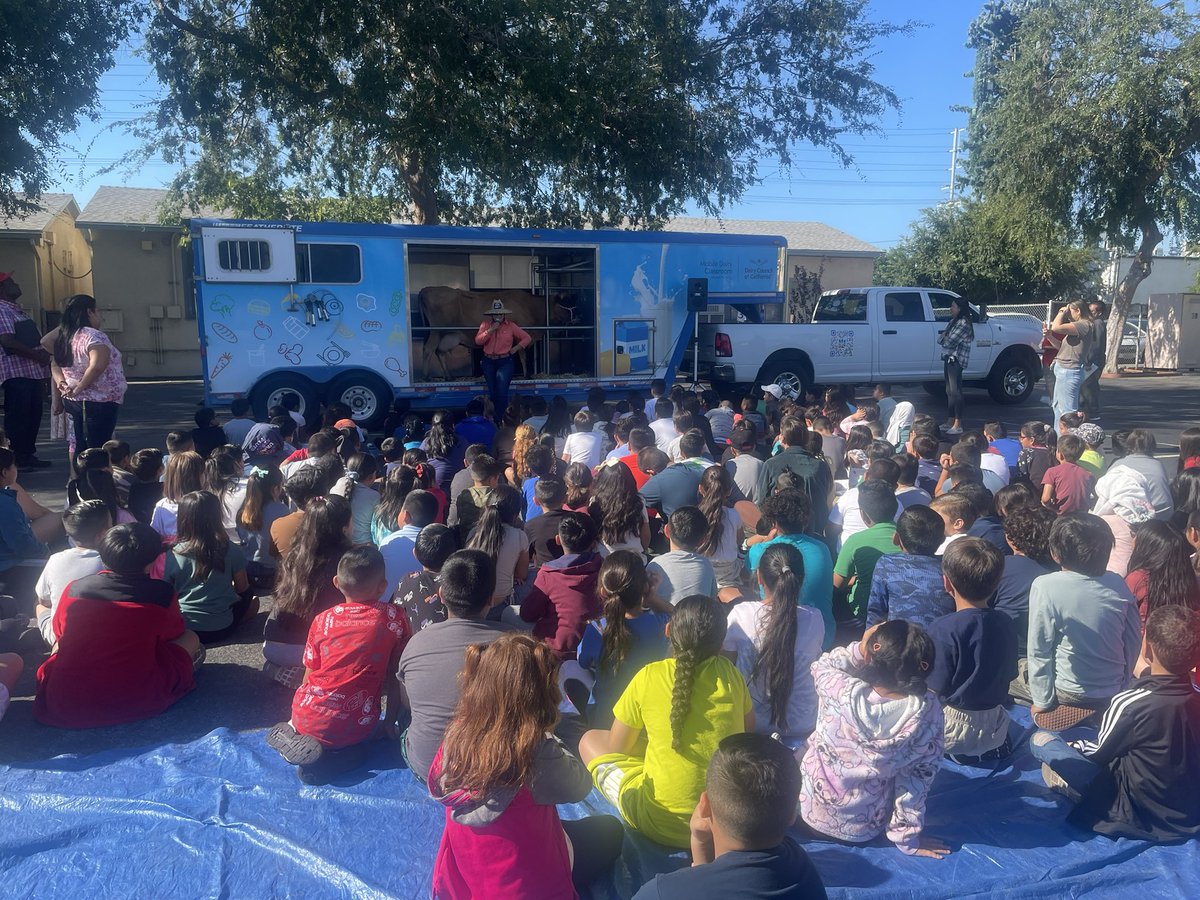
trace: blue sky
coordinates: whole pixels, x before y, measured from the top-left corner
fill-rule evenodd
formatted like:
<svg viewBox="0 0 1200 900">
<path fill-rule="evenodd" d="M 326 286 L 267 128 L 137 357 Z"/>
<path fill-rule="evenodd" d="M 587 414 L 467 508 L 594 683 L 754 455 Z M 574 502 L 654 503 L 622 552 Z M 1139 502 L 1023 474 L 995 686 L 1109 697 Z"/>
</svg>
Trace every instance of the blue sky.
<svg viewBox="0 0 1200 900">
<path fill-rule="evenodd" d="M 879 122 L 883 134 L 867 137 L 848 136 L 844 144 L 856 159 L 856 169 L 843 169 L 826 151 L 801 146 L 795 153 L 796 165 L 787 176 L 774 171 L 773 164 L 762 167 L 767 179 L 724 213 L 731 218 L 821 221 L 884 248 L 891 247 L 923 209 L 944 200 L 949 179 L 951 129 L 966 125 L 966 116 L 951 109 L 971 102 L 971 80 L 965 76 L 973 64 L 973 54 L 964 47 L 967 28 L 983 3 L 930 0 L 902 3 L 891 0 L 874 0 L 872 7 L 879 18 L 911 17 L 926 24 L 911 35 L 896 37 L 880 44 L 874 59 L 879 80 L 893 88 L 902 99 L 901 111 L 889 113 Z M 102 80 L 100 121 L 86 124 L 70 137 L 60 159 L 61 177 L 53 189 L 73 192 L 83 206 L 101 183 L 153 187 L 166 185 L 174 171 L 166 164 L 155 160 L 133 174 L 119 170 L 99 177 L 96 173 L 131 147 L 130 140 L 109 126 L 135 115 L 160 91 L 147 66 L 129 51 Z"/>
</svg>

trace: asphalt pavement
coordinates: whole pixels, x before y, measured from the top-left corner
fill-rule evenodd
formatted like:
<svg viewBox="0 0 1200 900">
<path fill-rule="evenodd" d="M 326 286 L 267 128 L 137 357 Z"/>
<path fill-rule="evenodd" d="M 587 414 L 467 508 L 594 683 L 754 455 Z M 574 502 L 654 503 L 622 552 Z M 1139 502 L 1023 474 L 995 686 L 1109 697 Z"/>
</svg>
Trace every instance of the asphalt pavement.
<svg viewBox="0 0 1200 900">
<path fill-rule="evenodd" d="M 261 671 L 260 645 L 263 623 L 271 605 L 268 599 L 257 618 L 244 624 L 232 640 L 209 649 L 207 659 L 197 676 L 197 689 L 165 713 L 144 722 L 87 731 L 70 731 L 41 726 L 32 717 L 34 674 L 46 654 L 27 654 L 25 672 L 0 728 L 0 763 L 34 767 L 61 754 L 84 755 L 101 750 L 134 750 L 195 739 L 217 728 L 248 730 L 269 726 L 288 717 L 292 692 L 268 679 Z M 1155 432 L 1162 456 L 1175 456 L 1181 429 L 1200 423 L 1200 375 L 1140 375 L 1102 380 L 1102 413 L 1097 422 L 1108 431 L 1146 426 Z M 134 448 L 162 447 L 167 431 L 191 427 L 203 394 L 199 381 L 134 383 L 130 386 L 118 425 L 118 436 Z M 998 406 L 984 391 L 968 390 L 965 421 L 968 427 L 999 419 L 1012 431 L 1030 419 L 1050 420 L 1051 414 L 1036 390 L 1033 400 L 1017 406 Z M 61 508 L 65 501 L 66 462 L 65 447 L 50 444 L 46 424 L 39 455 L 56 463 L 50 470 L 22 473 L 21 484 L 49 508 Z M 941 417 L 946 407 L 918 386 L 897 387 L 894 397 L 913 401 L 919 410 Z"/>
</svg>

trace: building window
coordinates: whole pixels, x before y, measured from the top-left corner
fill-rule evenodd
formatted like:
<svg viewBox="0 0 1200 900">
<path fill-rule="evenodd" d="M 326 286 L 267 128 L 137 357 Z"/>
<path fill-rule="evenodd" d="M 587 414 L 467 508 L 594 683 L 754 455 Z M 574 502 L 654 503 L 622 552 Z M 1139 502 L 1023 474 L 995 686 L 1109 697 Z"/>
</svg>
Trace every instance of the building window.
<svg viewBox="0 0 1200 900">
<path fill-rule="evenodd" d="M 357 244 L 330 244 L 306 243 L 296 245 L 297 265 L 297 280 L 302 283 L 331 284 L 358 284 L 362 278 L 361 251 Z"/>
<path fill-rule="evenodd" d="M 223 240 L 218 242 L 218 256 L 219 266 L 226 271 L 249 272 L 262 272 L 271 268 L 271 254 L 269 242 L 254 240 Z"/>
</svg>

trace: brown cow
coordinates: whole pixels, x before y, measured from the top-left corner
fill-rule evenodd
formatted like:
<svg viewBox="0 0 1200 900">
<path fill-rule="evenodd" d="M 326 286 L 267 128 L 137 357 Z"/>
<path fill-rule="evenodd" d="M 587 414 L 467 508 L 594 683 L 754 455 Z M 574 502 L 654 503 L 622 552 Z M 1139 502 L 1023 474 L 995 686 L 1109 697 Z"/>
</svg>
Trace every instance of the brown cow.
<svg viewBox="0 0 1200 900">
<path fill-rule="evenodd" d="M 573 311 L 556 297 L 551 299 L 549 321 L 546 321 L 546 298 L 527 291 L 509 290 L 470 291 L 444 286 L 423 287 L 418 296 L 419 308 L 426 325 L 435 330 L 428 333 L 423 346 L 421 377 L 427 379 L 434 376 L 433 362 L 437 363 L 441 378 L 449 377 L 442 356 L 462 343 L 473 350 L 476 331 L 496 300 L 501 300 L 513 313 L 508 317 L 523 328 L 530 329 L 548 325 L 570 326 L 574 318 Z M 532 342 L 529 348 L 521 354 L 522 377 L 529 377 L 528 354 L 535 344 L 544 339 L 545 331 L 529 330 Z"/>
</svg>

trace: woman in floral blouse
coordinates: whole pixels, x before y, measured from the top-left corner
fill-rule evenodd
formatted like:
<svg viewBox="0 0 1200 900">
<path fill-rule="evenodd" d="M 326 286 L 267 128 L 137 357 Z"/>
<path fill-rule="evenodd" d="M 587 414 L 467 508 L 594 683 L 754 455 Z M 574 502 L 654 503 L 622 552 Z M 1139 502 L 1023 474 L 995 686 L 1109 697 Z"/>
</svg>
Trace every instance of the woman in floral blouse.
<svg viewBox="0 0 1200 900">
<path fill-rule="evenodd" d="M 99 448 L 113 436 L 127 386 L 120 352 L 100 328 L 103 319 L 93 296 L 79 293 L 68 299 L 59 327 L 45 336 L 43 344 L 52 354 L 52 371 L 55 396 L 54 412 L 64 410 L 71 416 L 74 428 L 76 453 L 91 448 Z"/>
</svg>

